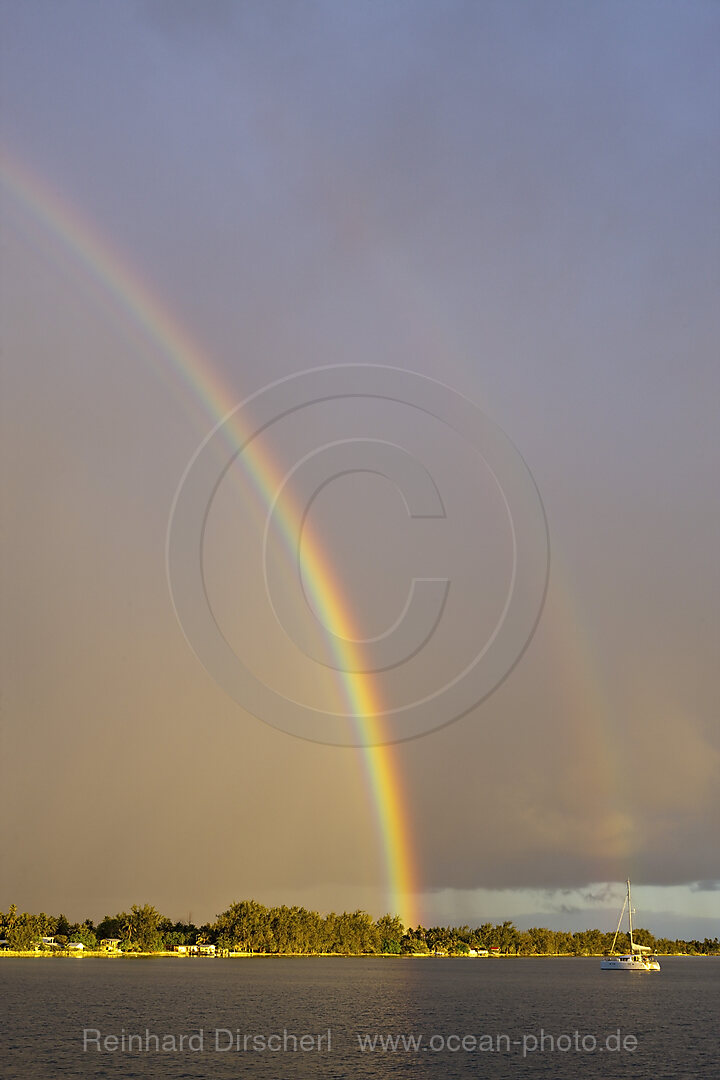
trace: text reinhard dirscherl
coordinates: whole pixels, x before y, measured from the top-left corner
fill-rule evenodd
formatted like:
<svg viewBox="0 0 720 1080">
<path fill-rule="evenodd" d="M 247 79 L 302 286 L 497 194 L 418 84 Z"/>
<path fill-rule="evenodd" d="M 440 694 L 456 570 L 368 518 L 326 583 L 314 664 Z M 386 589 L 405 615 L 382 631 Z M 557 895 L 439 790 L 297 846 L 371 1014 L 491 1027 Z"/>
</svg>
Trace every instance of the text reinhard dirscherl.
<svg viewBox="0 0 720 1080">
<path fill-rule="evenodd" d="M 635 1052 L 639 1044 L 635 1035 L 622 1033 L 619 1029 L 601 1036 L 577 1032 L 553 1034 L 541 1029 L 536 1032 L 527 1032 L 514 1038 L 504 1033 L 467 1034 L 377 1033 L 355 1033 L 356 1047 L 361 1053 L 499 1053 L 510 1054 L 519 1052 L 524 1057 L 539 1053 L 600 1053 Z M 98 1028 L 83 1028 L 83 1051 L 102 1053 L 271 1053 L 327 1053 L 333 1051 L 333 1032 L 328 1028 L 326 1032 L 297 1034 L 284 1029 L 280 1031 L 247 1033 L 239 1029 L 219 1028 L 182 1033 L 135 1032 L 103 1033 Z"/>
<path fill-rule="evenodd" d="M 332 1050 L 332 1032 L 295 1034 L 284 1029 L 280 1032 L 258 1033 L 247 1033 L 238 1029 L 216 1028 L 206 1031 L 202 1027 L 191 1033 L 156 1033 L 146 1028 L 143 1033 L 131 1033 L 122 1028 L 120 1033 L 103 1034 L 98 1028 L 83 1028 L 83 1050 L 113 1053 L 167 1053 L 238 1052 L 242 1053 L 283 1052 L 327 1052 Z"/>
</svg>

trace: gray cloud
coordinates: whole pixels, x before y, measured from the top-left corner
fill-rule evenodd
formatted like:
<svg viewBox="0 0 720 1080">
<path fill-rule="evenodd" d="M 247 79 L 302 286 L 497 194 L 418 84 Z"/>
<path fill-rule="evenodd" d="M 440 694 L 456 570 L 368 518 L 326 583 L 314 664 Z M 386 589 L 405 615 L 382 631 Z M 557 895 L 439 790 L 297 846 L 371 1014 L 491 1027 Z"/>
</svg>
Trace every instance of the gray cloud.
<svg viewBox="0 0 720 1080">
<path fill-rule="evenodd" d="M 604 4 L 302 5 L 312 16 L 277 19 L 277 4 L 28 4 L 3 7 L 2 137 L 26 165 L 73 206 L 192 333 L 229 407 L 274 378 L 337 361 L 391 363 L 443 379 L 476 401 L 508 432 L 531 467 L 547 510 L 553 554 L 547 604 L 532 644 L 509 680 L 480 708 L 444 732 L 395 751 L 420 890 L 504 888 L 582 891 L 568 908 L 613 900 L 587 883 L 632 879 L 716 892 L 717 781 L 718 507 L 718 168 L 717 67 L 711 45 L 719 14 L 712 5 Z M 87 268 L 6 190 L 5 283 L 0 329 L 4 359 L 2 496 L 12 522 L 3 578 L 4 769 L 2 790 L 6 897 L 42 907 L 189 903 L 208 918 L 238 894 L 332 906 L 387 902 L 387 873 L 362 759 L 286 740 L 231 704 L 195 662 L 173 618 L 162 565 L 167 518 L 178 479 L 215 418 L 194 389 Z M 367 637 L 393 622 L 408 567 L 456 571 L 451 601 L 464 634 L 446 634 L 440 656 L 419 662 L 406 681 L 421 687 L 459 662 L 492 613 L 502 563 L 487 501 L 444 549 L 440 535 L 405 531 L 392 492 L 336 486 L 315 507 Z M 252 559 L 251 494 L 223 491 L 208 529 L 209 575 L 229 633 L 292 692 L 338 694 L 337 684 L 293 665 L 275 640 Z M 458 508 L 479 472 L 440 431 L 390 411 L 379 418 L 446 477 Z M 279 463 L 289 469 L 294 447 L 323 427 L 316 416 L 269 443 Z M 48 822 L 67 843 L 80 837 L 91 858 L 46 845 Z M 365 419 L 338 410 L 327 423 L 348 430 Z M 175 843 L 194 852 L 191 865 L 170 855 Z M 390 698 L 406 689 L 399 677 L 381 688 Z M 392 523 L 384 571 L 377 554 Z"/>
</svg>

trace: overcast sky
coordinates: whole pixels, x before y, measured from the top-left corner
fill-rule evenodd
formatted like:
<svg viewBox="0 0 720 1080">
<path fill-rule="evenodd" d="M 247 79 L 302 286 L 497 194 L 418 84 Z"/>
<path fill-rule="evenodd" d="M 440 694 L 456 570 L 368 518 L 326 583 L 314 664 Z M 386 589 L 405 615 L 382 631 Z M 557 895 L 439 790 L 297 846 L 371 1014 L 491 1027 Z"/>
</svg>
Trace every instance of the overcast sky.
<svg viewBox="0 0 720 1080">
<path fill-rule="evenodd" d="M 603 925 L 631 876 L 641 923 L 661 934 L 719 933 L 720 719 L 719 280 L 720 169 L 718 43 L 720 12 L 716 3 L 470 3 L 50 2 L 2 0 L 1 125 L 8 177 L 30 176 L 53 192 L 136 276 L 192 338 L 225 390 L 226 409 L 281 377 L 337 363 L 385 364 L 438 379 L 476 403 L 522 454 L 542 498 L 551 548 L 547 596 L 533 639 L 501 687 L 456 723 L 392 750 L 408 818 L 419 916 L 427 923 L 511 918 L 547 926 Z M 175 492 L 191 457 L 218 420 L 99 277 L 7 182 L 2 188 L 2 491 L 5 526 L 2 592 L 2 782 L 0 903 L 85 917 L 148 901 L 174 917 L 212 918 L 236 899 L 384 911 L 389 882 L 360 752 L 295 739 L 249 714 L 197 660 L 176 620 L 165 572 L 166 531 Z M 410 574 L 444 576 L 443 557 L 456 568 L 444 614 L 451 621 L 409 665 L 377 676 L 376 694 L 394 705 L 454 674 L 492 629 L 503 600 L 511 543 L 496 489 L 466 447 L 436 420 L 396 401 L 307 410 L 263 435 L 282 474 L 326 441 L 381 437 L 401 445 L 432 474 L 448 513 L 445 533 L 429 518 L 411 527 L 393 485 L 374 472 L 343 477 L 321 489 L 308 514 L 363 638 L 380 635 L 402 611 Z M 238 461 L 218 491 L 206 532 L 207 586 L 224 634 L 242 660 L 286 694 L 330 709 L 339 681 L 329 668 L 305 667 L 268 614 L 259 559 L 263 505 Z"/>
</svg>

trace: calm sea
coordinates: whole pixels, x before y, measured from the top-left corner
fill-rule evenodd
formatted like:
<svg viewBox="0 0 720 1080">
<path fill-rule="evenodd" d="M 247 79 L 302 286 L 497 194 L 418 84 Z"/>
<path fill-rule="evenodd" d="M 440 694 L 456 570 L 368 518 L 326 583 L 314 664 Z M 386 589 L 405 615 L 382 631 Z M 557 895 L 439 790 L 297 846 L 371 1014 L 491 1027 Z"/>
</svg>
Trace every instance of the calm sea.
<svg viewBox="0 0 720 1080">
<path fill-rule="evenodd" d="M 30 959 L 0 958 L 0 991 L 4 1017 L 0 1025 L 0 1074 L 6 1080 L 77 1078 L 205 1077 L 292 1080 L 296 1078 L 377 1078 L 414 1076 L 451 1080 L 455 1077 L 652 1078 L 720 1077 L 718 1046 L 720 1007 L 720 958 L 668 958 L 660 975 L 600 971 L 598 959 L 411 959 L 269 958 L 222 960 L 200 959 Z"/>
</svg>

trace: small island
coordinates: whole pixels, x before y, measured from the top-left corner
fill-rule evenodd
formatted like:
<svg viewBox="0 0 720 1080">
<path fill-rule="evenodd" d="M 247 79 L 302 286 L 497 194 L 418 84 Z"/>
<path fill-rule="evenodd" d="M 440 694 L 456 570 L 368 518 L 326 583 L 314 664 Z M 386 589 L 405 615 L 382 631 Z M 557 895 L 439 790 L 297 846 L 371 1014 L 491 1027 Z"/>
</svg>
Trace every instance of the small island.
<svg viewBox="0 0 720 1080">
<path fill-rule="evenodd" d="M 232 903 L 213 923 L 174 922 L 149 904 L 133 905 L 129 911 L 106 916 L 96 925 L 89 917 L 81 923 L 71 923 L 63 913 L 57 916 L 19 912 L 14 904 L 0 915 L 0 956 L 172 956 L 185 957 L 326 956 L 461 957 L 470 958 L 552 956 L 599 956 L 610 952 L 614 933 L 593 929 L 571 932 L 538 927 L 520 930 L 510 921 L 469 926 L 405 927 L 398 915 L 387 914 L 375 920 L 365 911 L 323 914 L 297 906 L 268 907 L 252 899 Z M 719 938 L 699 940 L 656 938 L 647 930 L 635 929 L 635 941 L 662 955 L 720 955 Z M 624 947 L 621 934 L 618 945 Z"/>
</svg>

